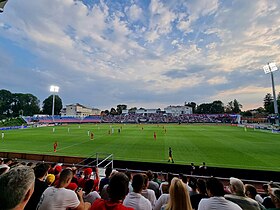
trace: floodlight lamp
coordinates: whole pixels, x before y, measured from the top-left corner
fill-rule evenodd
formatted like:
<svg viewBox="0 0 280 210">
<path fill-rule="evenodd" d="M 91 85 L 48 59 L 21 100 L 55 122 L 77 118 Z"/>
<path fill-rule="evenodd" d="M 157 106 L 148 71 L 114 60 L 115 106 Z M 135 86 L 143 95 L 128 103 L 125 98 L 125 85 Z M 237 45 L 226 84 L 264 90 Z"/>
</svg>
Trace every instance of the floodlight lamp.
<svg viewBox="0 0 280 210">
<path fill-rule="evenodd" d="M 264 68 L 263 69 L 265 73 L 266 74 L 267 74 L 271 72 L 269 67 L 270 66 L 266 65 L 262 67 Z"/>
<path fill-rule="evenodd" d="M 275 63 L 269 63 L 269 68 L 270 66 L 271 71 L 275 71 L 278 70 L 278 69 Z"/>
<path fill-rule="evenodd" d="M 269 63 L 263 67 L 263 69 L 266 75 L 267 74 L 273 72 L 277 70 L 278 70 L 278 69 L 275 63 Z"/>
<path fill-rule="evenodd" d="M 59 92 L 59 87 L 57 86 L 51 85 L 50 88 L 50 92 L 55 92 L 53 93 Z"/>
</svg>

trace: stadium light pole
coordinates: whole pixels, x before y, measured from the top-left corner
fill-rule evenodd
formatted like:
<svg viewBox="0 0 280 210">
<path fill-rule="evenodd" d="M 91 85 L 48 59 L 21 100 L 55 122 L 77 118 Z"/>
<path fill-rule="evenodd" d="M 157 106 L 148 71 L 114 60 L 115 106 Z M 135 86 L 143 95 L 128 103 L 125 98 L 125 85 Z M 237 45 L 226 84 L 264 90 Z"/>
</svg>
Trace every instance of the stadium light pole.
<svg viewBox="0 0 280 210">
<path fill-rule="evenodd" d="M 54 114 L 55 100 L 55 93 L 58 93 L 59 91 L 59 87 L 54 85 L 51 85 L 50 88 L 50 92 L 54 93 L 53 94 L 53 98 L 52 109 L 52 118 L 54 122 Z"/>
<path fill-rule="evenodd" d="M 269 63 L 263 67 L 263 71 L 264 69 L 265 74 L 269 74 L 269 73 L 271 74 L 272 86 L 273 95 L 274 103 L 275 122 L 278 126 L 279 124 L 279 116 L 278 109 L 277 100 L 275 92 L 274 78 L 273 73 L 274 71 L 278 70 L 278 69 L 275 63 Z"/>
</svg>

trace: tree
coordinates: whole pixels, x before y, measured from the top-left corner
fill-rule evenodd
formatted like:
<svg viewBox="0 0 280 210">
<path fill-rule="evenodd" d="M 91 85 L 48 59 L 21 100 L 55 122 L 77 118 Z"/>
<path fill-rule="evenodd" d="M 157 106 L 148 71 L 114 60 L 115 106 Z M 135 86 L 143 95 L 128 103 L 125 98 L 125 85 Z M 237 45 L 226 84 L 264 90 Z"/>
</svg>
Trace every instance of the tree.
<svg viewBox="0 0 280 210">
<path fill-rule="evenodd" d="M 42 110 L 44 115 L 45 114 L 52 115 L 53 97 L 53 95 L 51 95 L 43 101 L 43 105 Z M 61 110 L 63 106 L 62 107 L 62 102 L 61 98 L 57 95 L 55 95 L 55 100 L 54 113 L 55 115 L 59 115 Z"/>
<path fill-rule="evenodd" d="M 117 110 L 116 108 L 117 114 L 121 114 L 122 112 L 122 110 L 126 110 L 127 109 L 127 105 L 117 105 Z"/>
<path fill-rule="evenodd" d="M 199 105 L 198 104 L 196 111 L 198 114 L 210 114 L 210 110 L 211 110 L 212 103 L 203 103 Z"/>
<path fill-rule="evenodd" d="M 19 116 L 20 114 L 28 116 L 31 116 L 40 112 L 39 99 L 35 96 L 31 94 L 14 93 L 13 96 L 13 101 L 11 105 L 11 110 L 13 111 L 12 115 L 15 117 Z"/>
<path fill-rule="evenodd" d="M 117 115 L 118 114 L 115 108 L 111 108 L 110 113 L 110 115 Z"/>
<path fill-rule="evenodd" d="M 10 91 L 2 89 L 1 91 L 0 89 L 0 116 L 1 118 L 5 116 L 8 117 L 9 117 L 12 111 L 11 109 L 11 105 L 13 97 L 12 93 Z"/>
<path fill-rule="evenodd" d="M 222 101 L 216 100 L 217 101 L 213 101 L 210 109 L 210 113 L 213 114 L 220 114 L 224 113 L 224 109 L 225 109 L 223 104 Z"/>
<path fill-rule="evenodd" d="M 185 106 L 193 107 L 192 108 L 192 112 L 195 113 L 196 113 L 196 103 L 194 102 L 187 102 L 189 103 L 185 102 Z"/>
<path fill-rule="evenodd" d="M 235 99 L 234 98 L 233 105 L 233 113 L 240 113 L 241 112 L 241 108 L 244 107 Z"/>
<path fill-rule="evenodd" d="M 272 114 L 270 113 L 274 113 L 274 111 L 273 99 L 272 95 L 269 93 L 268 92 L 265 96 L 264 101 L 264 108 L 266 112 Z"/>
<path fill-rule="evenodd" d="M 135 113 L 137 109 L 137 107 L 133 107 L 129 109 L 128 112 L 131 113 Z"/>
<path fill-rule="evenodd" d="M 234 100 L 229 102 L 225 109 L 226 113 L 234 113 L 236 114 L 241 112 L 242 105 L 235 99 Z"/>
<path fill-rule="evenodd" d="M 248 117 L 252 117 L 253 115 L 251 111 L 247 110 L 247 111 L 240 113 L 243 115 L 241 116 Z"/>
</svg>

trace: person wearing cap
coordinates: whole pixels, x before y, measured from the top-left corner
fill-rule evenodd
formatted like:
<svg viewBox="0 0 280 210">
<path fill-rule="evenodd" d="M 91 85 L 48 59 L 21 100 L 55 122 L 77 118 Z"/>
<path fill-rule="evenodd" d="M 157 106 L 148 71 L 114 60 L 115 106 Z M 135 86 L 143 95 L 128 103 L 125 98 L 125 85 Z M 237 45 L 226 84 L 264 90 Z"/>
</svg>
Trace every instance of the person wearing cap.
<svg viewBox="0 0 280 210">
<path fill-rule="evenodd" d="M 225 198 L 235 203 L 240 206 L 243 210 L 261 210 L 261 208 L 258 202 L 248 197 L 246 197 L 245 192 L 244 184 L 243 183 L 240 179 L 232 177 L 230 179 L 230 190 L 232 194 L 229 194 L 225 195 Z"/>
<path fill-rule="evenodd" d="M 48 186 L 50 186 L 54 183 L 55 179 L 55 175 L 53 174 L 48 174 L 46 177 L 45 183 L 46 182 Z"/>
<path fill-rule="evenodd" d="M 82 197 L 83 195 L 82 189 L 76 192 L 65 188 L 71 183 L 72 176 L 73 178 L 73 174 L 72 170 L 68 169 L 64 169 L 60 174 L 60 178 L 58 182 L 57 186 L 48 187 L 41 196 L 40 201 L 37 206 L 37 210 L 65 210 L 70 208 L 71 209 L 80 210 L 89 209 L 90 207 L 90 203 L 84 202 Z"/>
<path fill-rule="evenodd" d="M 270 191 L 271 199 L 273 203 L 275 206 L 275 208 L 268 208 L 268 210 L 280 210 L 280 188 L 271 188 Z"/>
<path fill-rule="evenodd" d="M 84 178 L 79 179 L 78 182 L 79 187 L 84 188 L 85 182 L 90 179 L 91 179 L 91 177 L 93 170 L 90 168 L 86 168 L 84 171 Z M 98 191 L 99 180 L 99 176 L 98 169 L 97 167 L 93 168 L 95 169 L 95 176 L 96 176 L 94 180 L 94 186 L 93 190 Z"/>
</svg>

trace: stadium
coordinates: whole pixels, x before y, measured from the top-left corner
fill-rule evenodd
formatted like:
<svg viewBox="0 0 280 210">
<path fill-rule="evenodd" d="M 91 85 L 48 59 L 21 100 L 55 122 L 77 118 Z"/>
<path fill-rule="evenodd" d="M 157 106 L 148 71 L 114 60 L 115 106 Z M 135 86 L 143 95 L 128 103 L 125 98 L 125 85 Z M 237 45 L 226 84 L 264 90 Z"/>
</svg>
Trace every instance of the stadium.
<svg viewBox="0 0 280 210">
<path fill-rule="evenodd" d="M 258 0 L 255 5 L 234 1 L 230 4 L 224 0 L 198 1 L 173 1 L 155 0 L 122 2 L 105 0 L 81 1 L 70 0 L 49 2 L 44 0 L 40 2 L 33 0 L 23 4 L 19 1 L 0 0 L 0 69 L 1 73 L 0 104 L 0 209 L 82 209 L 189 210 L 217 209 L 280 209 L 280 137 L 279 111 L 280 93 L 276 94 L 279 84 L 279 71 L 276 63 L 280 58 L 275 52 L 279 51 L 279 3 L 271 3 Z M 263 69 L 265 74 L 257 73 Z M 238 8 L 244 8 L 243 14 Z"/>
</svg>

